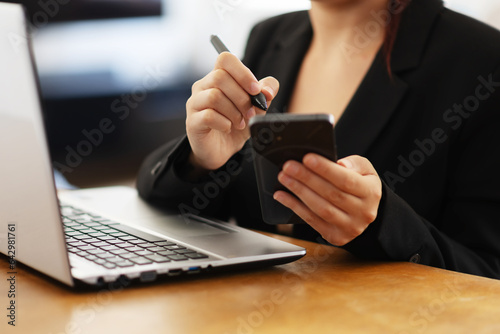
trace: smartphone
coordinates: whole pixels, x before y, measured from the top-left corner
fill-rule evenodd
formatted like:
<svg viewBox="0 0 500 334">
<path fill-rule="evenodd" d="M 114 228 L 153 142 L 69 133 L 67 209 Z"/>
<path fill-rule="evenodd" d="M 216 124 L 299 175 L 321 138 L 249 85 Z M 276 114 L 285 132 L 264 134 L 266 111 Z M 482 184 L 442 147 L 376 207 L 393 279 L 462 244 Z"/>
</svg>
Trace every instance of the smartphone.
<svg viewBox="0 0 500 334">
<path fill-rule="evenodd" d="M 273 199 L 273 194 L 278 190 L 289 191 L 277 181 L 278 174 L 286 161 L 293 160 L 302 161 L 303 156 L 308 153 L 317 153 L 333 161 L 337 161 L 336 147 L 334 131 L 334 120 L 331 114 L 267 114 L 253 117 L 249 123 L 254 166 L 263 218 L 266 223 L 273 224 L 295 224 L 304 222 L 294 212 Z"/>
</svg>

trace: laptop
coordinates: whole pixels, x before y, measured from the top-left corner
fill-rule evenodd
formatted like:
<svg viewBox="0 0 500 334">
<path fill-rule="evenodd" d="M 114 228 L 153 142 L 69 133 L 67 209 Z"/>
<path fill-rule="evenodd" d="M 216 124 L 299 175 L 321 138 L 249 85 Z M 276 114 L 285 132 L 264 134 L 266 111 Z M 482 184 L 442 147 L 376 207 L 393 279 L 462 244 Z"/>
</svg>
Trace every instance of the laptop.
<svg viewBox="0 0 500 334">
<path fill-rule="evenodd" d="M 142 281 L 153 281 L 159 278 L 221 270 L 237 270 L 256 266 L 281 264 L 296 260 L 305 255 L 305 249 L 231 224 L 195 216 L 173 214 L 151 206 L 140 199 L 135 189 L 128 187 L 105 187 L 57 192 L 47 144 L 36 74 L 24 10 L 20 5 L 0 3 L 0 153 L 2 161 L 0 179 L 0 250 L 14 266 L 18 261 L 71 287 L 82 285 L 97 286 L 114 283 L 122 279 Z"/>
</svg>

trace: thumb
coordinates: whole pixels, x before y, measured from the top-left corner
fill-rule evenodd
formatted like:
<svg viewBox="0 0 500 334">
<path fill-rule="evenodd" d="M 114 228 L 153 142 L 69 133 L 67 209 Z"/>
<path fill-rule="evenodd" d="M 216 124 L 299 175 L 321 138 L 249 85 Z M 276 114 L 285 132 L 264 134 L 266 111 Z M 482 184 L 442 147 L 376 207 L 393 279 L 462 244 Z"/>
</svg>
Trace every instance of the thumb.
<svg viewBox="0 0 500 334">
<path fill-rule="evenodd" d="M 375 169 L 369 160 L 363 157 L 357 155 L 353 155 L 344 158 L 337 161 L 338 164 L 346 168 L 354 171 L 362 175 L 378 175 Z"/>
<path fill-rule="evenodd" d="M 274 99 L 277 94 L 279 90 L 279 84 L 278 80 L 273 77 L 269 76 L 260 80 L 259 82 L 262 88 L 262 92 L 265 96 L 268 104 L 268 106 L 273 99 Z"/>
</svg>

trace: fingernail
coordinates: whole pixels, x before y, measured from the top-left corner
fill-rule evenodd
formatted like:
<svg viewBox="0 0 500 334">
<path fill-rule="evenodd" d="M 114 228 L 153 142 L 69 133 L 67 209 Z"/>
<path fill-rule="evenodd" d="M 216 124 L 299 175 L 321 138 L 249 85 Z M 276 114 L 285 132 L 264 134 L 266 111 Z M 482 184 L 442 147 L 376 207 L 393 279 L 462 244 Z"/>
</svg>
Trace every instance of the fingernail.
<svg viewBox="0 0 500 334">
<path fill-rule="evenodd" d="M 246 118 L 249 119 L 256 115 L 256 113 L 254 107 L 252 107 L 247 111 Z"/>
<path fill-rule="evenodd" d="M 250 94 L 255 95 L 257 95 L 260 91 L 261 90 L 259 84 L 256 82 L 254 82 L 251 84 L 250 91 L 251 89 Z"/>
<path fill-rule="evenodd" d="M 243 117 L 242 119 L 239 125 L 238 124 L 238 129 L 242 130 L 243 129 L 245 128 L 246 124 L 245 120 Z"/>
<path fill-rule="evenodd" d="M 271 87 L 267 86 L 262 89 L 265 90 L 271 95 L 274 97 L 275 96 L 275 92 L 274 91 Z"/>
<path fill-rule="evenodd" d="M 286 172 L 287 173 L 293 175 L 297 174 L 298 170 L 298 168 L 295 164 L 291 163 L 285 163 L 284 168 L 283 168 Z"/>
<path fill-rule="evenodd" d="M 339 160 L 339 163 L 345 167 L 349 169 L 350 169 L 354 166 L 353 165 L 351 161 L 347 159 L 342 159 L 344 160 Z"/>
<path fill-rule="evenodd" d="M 312 155 L 306 155 L 306 157 L 304 159 L 304 163 L 310 167 L 316 167 L 318 163 L 318 159 Z"/>
</svg>

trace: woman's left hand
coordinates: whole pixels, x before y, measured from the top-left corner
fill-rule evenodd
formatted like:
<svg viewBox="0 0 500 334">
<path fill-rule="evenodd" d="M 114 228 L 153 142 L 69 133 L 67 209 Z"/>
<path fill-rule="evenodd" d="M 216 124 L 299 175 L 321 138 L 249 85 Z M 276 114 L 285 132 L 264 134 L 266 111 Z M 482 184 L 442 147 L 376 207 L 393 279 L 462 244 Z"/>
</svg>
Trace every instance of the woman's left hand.
<svg viewBox="0 0 500 334">
<path fill-rule="evenodd" d="M 294 196 L 284 191 L 277 191 L 274 195 L 275 199 L 292 210 L 307 223 L 322 235 L 324 239 L 336 246 L 343 246 L 361 234 L 376 219 L 378 209 L 382 194 L 382 187 L 380 178 L 368 159 L 358 156 L 350 156 L 342 159 L 335 163 L 319 155 L 311 153 L 304 156 L 302 163 L 295 161 L 287 161 L 278 176 L 278 180 L 296 196 Z"/>
</svg>

